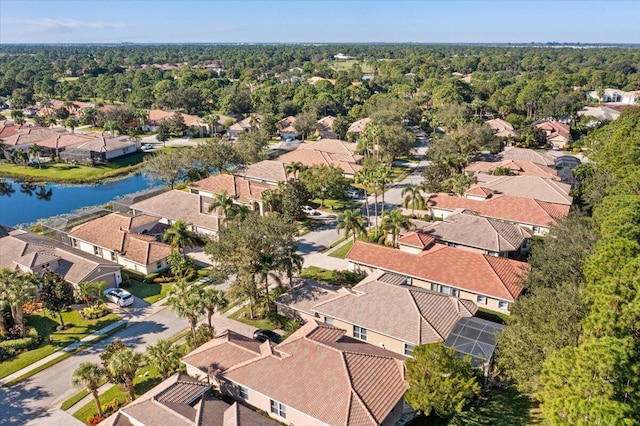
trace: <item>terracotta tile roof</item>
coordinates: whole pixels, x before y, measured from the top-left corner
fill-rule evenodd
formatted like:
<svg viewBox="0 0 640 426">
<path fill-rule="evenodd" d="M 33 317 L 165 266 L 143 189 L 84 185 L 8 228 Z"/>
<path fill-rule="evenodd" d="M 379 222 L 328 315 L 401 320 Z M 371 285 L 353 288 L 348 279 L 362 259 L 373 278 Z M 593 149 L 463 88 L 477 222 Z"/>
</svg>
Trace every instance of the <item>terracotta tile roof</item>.
<svg viewBox="0 0 640 426">
<path fill-rule="evenodd" d="M 364 158 L 360 155 L 356 155 L 357 145 L 356 143 L 347 142 L 336 139 L 323 138 L 316 141 L 308 141 L 300 143 L 300 144 L 298 149 L 312 149 L 333 154 L 340 154 L 352 156 L 357 160 Z"/>
<path fill-rule="evenodd" d="M 175 221 L 179 220 L 190 223 L 197 227 L 217 231 L 218 227 L 218 220 L 217 216 L 202 212 L 207 210 L 201 210 L 201 200 L 199 195 L 182 191 L 172 190 L 133 204 L 129 207 L 133 210 L 142 212 Z"/>
<path fill-rule="evenodd" d="M 536 176 L 556 180 L 560 180 L 555 169 L 534 162 L 522 160 L 505 160 L 503 161 L 494 162 L 486 161 L 475 161 L 465 168 L 465 171 L 470 172 L 480 172 L 489 174 L 493 174 L 497 168 L 508 168 L 513 171 L 514 174 L 522 176 Z"/>
<path fill-rule="evenodd" d="M 344 173 L 353 175 L 363 167 L 356 162 L 358 161 L 356 157 L 347 155 L 333 154 L 313 149 L 299 149 L 283 154 L 277 159 L 285 164 L 293 162 L 299 162 L 306 166 L 321 165 L 334 165 L 340 167 L 344 172 Z"/>
<path fill-rule="evenodd" d="M 398 239 L 398 244 L 424 249 L 428 247 L 435 242 L 435 238 L 425 233 L 409 232 L 404 235 Z"/>
<path fill-rule="evenodd" d="M 322 133 L 327 133 L 332 132 L 332 127 L 336 117 L 332 116 L 325 116 L 317 121 L 318 123 L 319 131 L 322 135 Z"/>
<path fill-rule="evenodd" d="M 225 378 L 254 390 L 327 424 L 336 425 L 354 424 L 375 425 L 381 424 L 402 398 L 407 388 L 404 378 L 403 362 L 393 353 L 343 336 L 344 330 L 334 331 L 331 340 L 319 340 L 306 336 L 318 328 L 338 330 L 311 320 L 274 350 L 274 354 L 268 354 L 253 361 L 231 368 L 224 373 Z M 360 407 L 353 406 L 360 403 Z"/>
<path fill-rule="evenodd" d="M 465 195 L 472 195 L 481 197 L 485 198 L 489 198 L 493 193 L 493 190 L 485 187 L 479 186 L 472 186 L 472 187 L 468 189 L 465 193 Z"/>
<path fill-rule="evenodd" d="M 293 295 L 285 294 L 277 299 L 278 303 L 283 304 L 293 309 L 316 313 L 333 318 L 416 345 L 444 341 L 459 318 L 472 316 L 478 308 L 473 302 L 438 293 L 419 287 L 406 285 L 404 276 L 381 272 L 377 272 L 349 291 L 344 289 L 340 294 L 337 290 L 329 300 L 320 300 L 310 307 L 304 295 L 317 293 L 315 287 L 322 287 L 309 281 L 292 290 Z M 390 276 L 398 280 L 389 280 Z"/>
<path fill-rule="evenodd" d="M 453 213 L 441 222 L 427 223 L 419 221 L 414 222 L 420 227 L 417 233 L 434 237 L 437 241 L 448 242 L 495 252 L 515 251 L 519 249 L 527 238 L 531 237 L 532 233 L 529 229 L 516 225 L 466 212 Z"/>
<path fill-rule="evenodd" d="M 570 210 L 570 205 L 555 205 L 553 209 L 549 208 L 549 204 L 529 198 L 500 194 L 495 194 L 486 200 L 474 200 L 447 194 L 439 193 L 431 195 L 428 201 L 428 206 L 451 211 L 458 209 L 470 210 L 486 217 L 508 220 L 512 222 L 546 227 L 555 225 L 557 220 L 566 217 Z"/>
<path fill-rule="evenodd" d="M 502 119 L 498 118 L 490 120 L 486 121 L 489 126 L 496 131 L 496 135 L 502 137 L 506 137 L 517 136 L 517 133 L 514 128 L 510 123 Z"/>
<path fill-rule="evenodd" d="M 546 153 L 542 153 L 535 151 L 531 149 L 515 147 L 508 147 L 498 155 L 505 160 L 521 160 L 528 161 L 547 166 L 552 166 L 555 164 L 555 160 L 550 155 Z"/>
<path fill-rule="evenodd" d="M 478 183 L 471 186 L 467 193 L 475 190 L 478 195 L 478 188 L 485 193 L 489 193 L 504 194 L 535 199 L 541 201 L 554 203 L 571 205 L 573 200 L 569 193 L 571 189 L 571 185 L 553 180 L 535 176 L 494 176 L 483 174 L 477 174 Z"/>
<path fill-rule="evenodd" d="M 274 186 L 246 179 L 240 176 L 225 174 L 218 174 L 193 183 L 189 187 L 195 189 L 205 191 L 214 194 L 218 194 L 226 191 L 227 195 L 237 201 L 243 203 L 248 204 L 256 200 L 260 200 L 262 192 L 266 190 L 274 189 Z"/>
<path fill-rule="evenodd" d="M 21 130 L 25 129 L 29 129 L 30 126 L 26 125 L 7 124 L 5 120 L 2 126 L 0 126 L 0 139 L 2 139 L 4 144 L 5 139 L 13 136 L 19 134 Z"/>
<path fill-rule="evenodd" d="M 297 133 L 297 132 L 294 126 L 296 121 L 296 117 L 292 116 L 288 116 L 281 120 L 276 123 L 276 126 L 279 132 L 292 133 Z"/>
<path fill-rule="evenodd" d="M 486 255 L 471 251 L 454 248 L 438 244 L 427 250 L 414 254 L 374 244 L 357 241 L 345 258 L 352 262 L 392 272 L 454 287 L 474 293 L 508 301 L 514 301 L 522 291 L 520 284 L 520 277 L 529 270 L 529 266 L 525 263 L 503 258 Z"/>
<path fill-rule="evenodd" d="M 24 263 L 28 262 L 38 267 L 39 259 L 43 260 L 47 258 L 51 261 L 57 258 L 58 268 L 53 271 L 61 275 L 65 280 L 75 285 L 96 279 L 112 271 L 119 271 L 122 267 L 115 263 L 83 252 L 77 249 L 39 235 L 20 230 L 13 230 L 0 238 L 0 268 L 7 268 L 14 269 L 17 261 Z"/>
<path fill-rule="evenodd" d="M 571 136 L 570 129 L 569 125 L 565 124 L 555 121 L 547 121 L 540 123 L 536 124 L 536 127 L 541 129 L 545 131 L 547 135 L 547 140 L 558 136 L 571 140 Z"/>
<path fill-rule="evenodd" d="M 171 118 L 178 112 L 174 111 L 166 111 L 157 109 L 153 109 L 148 111 L 147 123 L 154 125 L 160 123 L 158 122 Z M 200 117 L 184 113 L 180 113 L 182 116 L 187 126 L 206 126 L 202 121 Z"/>
<path fill-rule="evenodd" d="M 268 160 L 264 160 L 247 166 L 240 167 L 234 171 L 234 174 L 244 177 L 251 180 L 266 182 L 276 184 L 280 182 L 286 181 L 285 165 L 282 161 Z"/>
<path fill-rule="evenodd" d="M 187 364 L 195 367 L 206 373 L 210 371 L 224 371 L 235 365 L 249 361 L 260 356 L 260 342 L 246 337 L 227 329 L 223 334 L 194 350 L 181 359 Z"/>
</svg>

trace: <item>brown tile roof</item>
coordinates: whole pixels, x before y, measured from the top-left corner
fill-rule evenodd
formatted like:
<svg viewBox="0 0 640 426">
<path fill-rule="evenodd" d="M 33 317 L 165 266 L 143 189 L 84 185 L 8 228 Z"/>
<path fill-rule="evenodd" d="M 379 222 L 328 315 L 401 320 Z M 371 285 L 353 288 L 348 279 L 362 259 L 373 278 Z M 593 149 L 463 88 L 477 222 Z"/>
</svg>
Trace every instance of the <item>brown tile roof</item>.
<svg viewBox="0 0 640 426">
<path fill-rule="evenodd" d="M 417 248 L 424 249 L 428 247 L 435 242 L 435 238 L 425 233 L 409 232 L 404 235 L 397 240 L 399 244 L 413 247 Z"/>
<path fill-rule="evenodd" d="M 495 194 L 486 200 L 474 200 L 447 194 L 439 193 L 430 195 L 428 202 L 428 206 L 451 211 L 458 209 L 471 210 L 483 216 L 488 217 L 507 220 L 512 222 L 547 227 L 556 224 L 556 220 L 566 217 L 569 212 L 570 206 L 557 204 L 552 210 L 547 203 L 529 198 L 500 194 Z"/>
<path fill-rule="evenodd" d="M 535 176 L 494 176 L 483 174 L 478 174 L 478 184 L 472 185 L 468 193 L 479 188 L 484 192 L 490 194 L 491 192 L 535 199 L 541 201 L 554 203 L 571 205 L 573 200 L 569 193 L 571 189 L 571 185 L 553 180 Z"/>
<path fill-rule="evenodd" d="M 404 378 L 404 368 L 399 356 L 383 349 L 343 336 L 344 331 L 310 321 L 276 348 L 275 352 L 230 369 L 223 374 L 225 378 L 254 390 L 287 406 L 304 413 L 322 422 L 333 425 L 359 424 L 364 425 L 376 425 L 382 423 L 403 396 L 407 388 Z M 329 329 L 331 333 L 322 333 L 322 337 L 330 340 L 318 340 L 318 335 L 311 334 L 316 328 Z M 354 409 L 354 403 L 361 406 Z"/>
<path fill-rule="evenodd" d="M 197 227 L 208 229 L 216 232 L 218 228 L 218 217 L 207 213 L 201 213 L 201 206 L 201 200 L 199 195 L 177 190 L 172 190 L 133 204 L 129 207 L 133 210 L 138 211 L 176 221 L 181 221 L 190 223 Z"/>
<path fill-rule="evenodd" d="M 277 300 L 280 304 L 293 307 L 297 310 L 311 314 L 313 314 L 313 307 L 324 302 L 351 293 L 346 288 L 326 285 L 313 280 L 300 279 L 299 284 L 285 293 L 279 296 Z"/>
<path fill-rule="evenodd" d="M 347 133 L 361 133 L 369 122 L 371 121 L 371 118 L 367 117 L 360 120 L 356 121 L 353 123 L 351 125 L 348 129 Z"/>
<path fill-rule="evenodd" d="M 218 194 L 226 191 L 227 195 L 237 201 L 243 203 L 248 204 L 255 200 L 260 200 L 262 192 L 275 188 L 274 186 L 246 179 L 240 176 L 224 174 L 218 174 L 190 184 L 190 188 L 205 191 L 214 194 Z"/>
<path fill-rule="evenodd" d="M 454 248 L 438 244 L 427 250 L 414 254 L 374 244 L 357 241 L 345 258 L 353 262 L 392 272 L 454 287 L 474 293 L 508 301 L 514 301 L 522 291 L 520 284 L 520 277 L 529 270 L 529 266 L 525 263 L 503 258 L 486 255 L 471 251 Z"/>
<path fill-rule="evenodd" d="M 83 252 L 79 250 L 42 236 L 21 230 L 12 230 L 6 235 L 0 238 L 0 268 L 7 268 L 14 269 L 17 261 L 25 263 L 28 259 L 32 263 L 39 263 L 38 259 L 47 257 L 51 260 L 58 258 L 58 268 L 54 270 L 67 281 L 75 285 L 96 279 L 112 271 L 119 271 L 122 267 L 115 263 Z M 38 254 L 33 256 L 34 252 Z"/>
<path fill-rule="evenodd" d="M 521 160 L 506 160 L 495 162 L 487 161 L 475 161 L 465 168 L 465 171 L 470 172 L 480 172 L 489 174 L 493 174 L 497 168 L 508 168 L 513 171 L 514 174 L 522 176 L 536 176 L 556 180 L 560 180 L 555 169 L 550 167 L 529 161 Z"/>
<path fill-rule="evenodd" d="M 239 176 L 242 176 L 250 180 L 266 182 L 277 184 L 279 182 L 286 181 L 285 165 L 282 161 L 268 160 L 264 160 L 247 166 L 237 168 L 233 173 Z"/>
<path fill-rule="evenodd" d="M 0 137 L 3 141 L 3 144 L 5 139 L 13 136 L 19 134 L 21 130 L 25 129 L 29 129 L 30 126 L 26 125 L 7 124 L 5 120 L 2 126 L 0 126 Z"/>
<path fill-rule="evenodd" d="M 284 154 L 279 157 L 278 160 L 286 164 L 293 162 L 299 162 L 306 166 L 321 165 L 334 165 L 340 167 L 345 173 L 353 175 L 363 167 L 357 163 L 358 159 L 354 156 L 349 155 L 333 154 L 313 149 L 298 149 Z"/>
<path fill-rule="evenodd" d="M 299 149 L 312 149 L 333 154 L 340 154 L 349 156 L 353 156 L 357 161 L 363 157 L 359 155 L 355 155 L 357 148 L 357 144 L 349 142 L 342 141 L 338 139 L 331 139 L 323 138 L 316 141 L 308 141 L 300 143 L 298 150 Z"/>
<path fill-rule="evenodd" d="M 317 121 L 320 133 L 323 133 L 332 132 L 332 127 L 336 117 L 332 116 L 325 116 Z"/>
<path fill-rule="evenodd" d="M 327 316 L 416 345 L 444 341 L 459 318 L 472 316 L 477 310 L 475 303 L 414 286 L 406 286 L 404 277 L 382 272 L 378 272 L 349 291 L 344 291 L 327 300 L 317 302 L 309 311 Z M 306 306 L 306 300 L 300 296 L 302 292 L 296 287 L 298 297 L 280 296 L 277 301 L 297 310 Z M 305 293 L 313 293 L 316 284 L 308 282 L 302 285 L 307 287 Z M 389 276 L 397 277 L 399 280 L 388 280 Z"/>
<path fill-rule="evenodd" d="M 166 111 L 157 109 L 153 109 L 148 111 L 147 122 L 151 124 L 156 124 L 162 121 L 171 118 L 178 112 L 174 111 Z M 205 126 L 200 117 L 184 113 L 180 113 L 182 116 L 187 126 Z"/>
<path fill-rule="evenodd" d="M 260 356 L 260 342 L 246 337 L 232 331 L 228 330 L 221 335 L 196 349 L 183 357 L 182 361 L 187 364 L 195 367 L 206 373 L 219 370 L 224 371 L 237 364 L 246 362 Z"/>
<path fill-rule="evenodd" d="M 570 126 L 556 121 L 547 121 L 540 123 L 536 124 L 536 127 L 541 129 L 545 131 L 547 135 L 547 139 L 554 138 L 552 137 L 560 136 L 570 140 L 571 139 Z"/>
<path fill-rule="evenodd" d="M 555 164 L 555 160 L 549 154 L 545 153 L 541 153 L 531 149 L 515 147 L 508 147 L 498 155 L 505 160 L 521 160 L 528 161 L 539 164 L 547 166 L 552 166 Z"/>
<path fill-rule="evenodd" d="M 294 126 L 296 121 L 296 117 L 292 116 L 288 116 L 281 120 L 276 123 L 276 128 L 277 126 L 278 131 L 288 133 L 296 133 L 296 130 Z"/>
<path fill-rule="evenodd" d="M 514 128 L 510 123 L 502 119 L 498 118 L 490 120 L 486 121 L 489 126 L 496 131 L 496 135 L 502 137 L 506 137 L 517 136 L 517 133 Z"/>
<path fill-rule="evenodd" d="M 481 197 L 486 198 L 490 197 L 493 193 L 493 190 L 492 190 L 488 188 L 476 185 L 468 189 L 465 193 L 465 195 L 472 195 Z"/>
<path fill-rule="evenodd" d="M 532 233 L 529 229 L 516 225 L 466 212 L 460 212 L 450 215 L 441 222 L 427 223 L 418 221 L 414 222 L 420 226 L 418 234 L 434 237 L 436 240 L 453 243 L 495 252 L 515 251 L 519 249 L 527 238 L 531 237 Z M 408 233 L 398 241 L 402 243 L 402 239 L 412 233 Z"/>
</svg>

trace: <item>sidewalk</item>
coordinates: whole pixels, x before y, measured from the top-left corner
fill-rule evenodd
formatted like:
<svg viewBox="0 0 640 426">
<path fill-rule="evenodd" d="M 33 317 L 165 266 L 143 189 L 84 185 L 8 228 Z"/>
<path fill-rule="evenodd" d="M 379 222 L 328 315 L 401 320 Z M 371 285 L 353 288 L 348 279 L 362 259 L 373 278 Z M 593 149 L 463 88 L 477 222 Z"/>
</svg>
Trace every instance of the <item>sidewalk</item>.
<svg viewBox="0 0 640 426">
<path fill-rule="evenodd" d="M 80 347 L 85 346 L 107 333 L 115 329 L 123 324 L 128 324 L 124 319 L 110 324 L 110 325 L 91 334 L 76 342 L 71 344 L 56 352 L 18 371 L 7 376 L 0 381 L 0 387 L 6 383 L 18 378 L 58 358 L 63 356 L 67 353 L 74 351 Z"/>
</svg>

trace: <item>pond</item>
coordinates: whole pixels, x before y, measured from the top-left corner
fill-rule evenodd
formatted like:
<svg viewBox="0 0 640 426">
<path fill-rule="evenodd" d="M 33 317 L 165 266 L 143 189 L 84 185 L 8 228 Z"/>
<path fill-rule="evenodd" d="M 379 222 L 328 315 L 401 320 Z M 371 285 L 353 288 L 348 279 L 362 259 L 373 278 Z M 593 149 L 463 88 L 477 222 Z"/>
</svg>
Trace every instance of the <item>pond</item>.
<svg viewBox="0 0 640 426">
<path fill-rule="evenodd" d="M 8 179 L 0 178 L 0 225 L 15 226 L 19 224 L 26 224 L 50 217 L 71 212 L 87 206 L 103 205 L 117 197 L 155 186 L 139 173 L 122 179 L 94 185 L 63 185 L 57 184 L 33 185 Z"/>
</svg>

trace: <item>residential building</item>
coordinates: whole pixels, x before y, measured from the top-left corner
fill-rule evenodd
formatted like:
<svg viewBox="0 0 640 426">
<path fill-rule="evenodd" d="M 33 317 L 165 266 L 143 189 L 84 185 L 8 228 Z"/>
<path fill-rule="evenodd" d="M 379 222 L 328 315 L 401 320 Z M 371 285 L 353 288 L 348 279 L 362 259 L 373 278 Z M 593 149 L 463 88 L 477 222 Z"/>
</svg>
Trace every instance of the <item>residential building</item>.
<svg viewBox="0 0 640 426">
<path fill-rule="evenodd" d="M 367 117 L 360 120 L 358 120 L 351 124 L 347 131 L 347 138 L 350 140 L 356 140 L 360 139 L 360 136 L 363 131 L 368 123 L 371 122 L 371 118 Z M 348 135 L 351 134 L 351 136 Z"/>
<path fill-rule="evenodd" d="M 435 217 L 444 219 L 459 209 L 471 211 L 485 217 L 506 221 L 532 230 L 534 235 L 546 235 L 552 227 L 556 225 L 558 220 L 565 218 L 569 213 L 570 205 L 551 203 L 530 198 L 501 194 L 495 194 L 490 190 L 476 186 L 473 190 L 468 191 L 464 197 L 451 194 L 439 193 L 431 194 L 427 202 L 428 213 Z"/>
<path fill-rule="evenodd" d="M 102 163 L 139 151 L 138 143 L 132 140 L 128 136 L 108 137 L 101 135 L 89 141 L 64 150 L 60 154 L 61 159 L 68 162 L 76 162 L 96 164 Z"/>
<path fill-rule="evenodd" d="M 486 122 L 496 133 L 497 137 L 509 138 L 513 138 L 519 135 L 518 134 L 510 123 L 505 120 L 498 118 L 486 121 Z"/>
<path fill-rule="evenodd" d="M 394 425 L 402 416 L 404 409 L 404 394 L 407 389 L 404 374 L 404 357 L 384 349 L 347 336 L 344 330 L 311 320 L 283 342 L 276 346 L 268 342 L 260 343 L 229 331 L 188 354 L 183 359 L 189 374 L 207 377 L 217 385 L 222 393 L 267 413 L 273 418 L 287 424 L 304 426 L 337 425 Z"/>
<path fill-rule="evenodd" d="M 405 246 L 413 246 L 417 250 L 422 251 L 430 241 L 422 236 L 434 238 L 436 242 L 462 249 L 471 250 L 494 256 L 513 258 L 517 258 L 524 254 L 528 253 L 533 232 L 529 229 L 519 225 L 477 215 L 469 211 L 460 210 L 448 216 L 442 221 L 427 223 L 420 221 L 411 221 L 415 226 L 416 231 L 408 232 L 397 240 L 401 248 Z"/>
<path fill-rule="evenodd" d="M 241 405 L 236 402 L 230 405 L 210 395 L 211 385 L 202 382 L 183 373 L 176 373 L 134 401 L 123 407 L 103 421 L 100 425 L 109 426 L 156 426 L 161 425 L 184 426 L 278 426 L 278 423 Z"/>
<path fill-rule="evenodd" d="M 93 256 L 54 240 L 32 233 L 23 230 L 0 227 L 0 268 L 19 269 L 25 273 L 42 274 L 48 270 L 59 274 L 63 279 L 77 288 L 82 282 L 105 281 L 110 286 L 116 287 L 122 282 L 121 273 L 122 266 L 114 262 Z"/>
<path fill-rule="evenodd" d="M 298 162 L 308 167 L 314 165 L 334 165 L 342 169 L 345 177 L 353 178 L 358 171 L 362 168 L 361 163 L 363 156 L 354 154 L 350 145 L 356 145 L 333 139 L 333 140 L 322 139 L 314 142 L 302 143 L 294 150 L 281 155 L 277 160 L 283 163 L 288 164 L 294 162 Z"/>
<path fill-rule="evenodd" d="M 361 271 L 369 273 L 379 270 L 402 275 L 408 284 L 464 299 L 472 300 L 480 306 L 497 312 L 508 313 L 510 306 L 522 292 L 521 280 L 529 269 L 529 265 L 518 261 L 451 247 L 437 243 L 433 241 L 418 252 L 392 248 L 376 244 L 357 241 L 346 256 L 351 271 Z"/>
<path fill-rule="evenodd" d="M 243 119 L 234 123 L 227 130 L 228 136 L 232 139 L 236 139 L 240 134 L 240 133 L 252 130 L 256 130 L 260 128 L 260 124 L 263 118 L 263 116 L 259 114 L 254 114 L 249 117 Z"/>
<path fill-rule="evenodd" d="M 200 117 L 176 111 L 166 111 L 158 109 L 152 109 L 148 111 L 148 115 L 142 127 L 143 132 L 156 132 L 160 122 L 167 120 L 179 113 L 182 117 L 187 127 L 186 134 L 194 136 L 203 136 L 209 133 L 209 127 Z"/>
<path fill-rule="evenodd" d="M 320 138 L 331 139 L 338 139 L 338 135 L 333 131 L 333 124 L 337 117 L 331 116 L 326 116 L 318 120 L 318 134 Z"/>
<path fill-rule="evenodd" d="M 298 138 L 298 133 L 294 126 L 295 126 L 296 117 L 292 116 L 288 116 L 281 120 L 276 123 L 276 127 L 281 138 L 285 140 L 293 140 Z"/>
<path fill-rule="evenodd" d="M 535 127 L 543 130 L 546 135 L 546 142 L 555 149 L 562 150 L 572 139 L 569 125 L 555 121 L 546 121 L 541 123 L 536 124 Z"/>
<path fill-rule="evenodd" d="M 569 195 L 571 189 L 571 185 L 554 180 L 535 176 L 496 176 L 480 173 L 476 175 L 478 182 L 470 187 L 465 196 L 470 199 L 485 199 L 492 194 L 502 194 L 528 198 L 556 204 L 572 205 L 573 197 Z M 473 193 L 479 189 L 483 190 L 477 196 Z"/>
<path fill-rule="evenodd" d="M 503 160 L 521 160 L 536 163 L 545 166 L 554 166 L 555 162 L 554 158 L 547 153 L 542 153 L 532 149 L 515 147 L 507 147 L 497 155 Z"/>
<path fill-rule="evenodd" d="M 459 318 L 474 316 L 478 308 L 474 302 L 408 284 L 405 276 L 381 271 L 377 271 L 351 289 L 324 285 L 308 279 L 276 299 L 279 314 L 307 322 L 316 320 L 344 330 L 346 335 L 386 349 L 404 356 L 411 356 L 416 345 L 444 342 Z"/>
<path fill-rule="evenodd" d="M 611 103 L 618 103 L 630 105 L 635 105 L 640 99 L 640 90 L 632 91 L 625 91 L 617 89 L 608 88 L 603 91 L 603 93 L 601 97 L 597 91 L 587 92 L 587 96 L 595 99 L 599 101 Z"/>
<path fill-rule="evenodd" d="M 593 117 L 595 122 L 596 121 L 602 122 L 607 121 L 613 121 L 620 117 L 620 111 L 606 106 L 600 106 L 594 107 L 590 106 L 586 106 L 580 111 L 577 112 L 578 116 L 582 116 Z"/>
<path fill-rule="evenodd" d="M 197 194 L 201 197 L 202 203 L 202 208 L 207 212 L 212 199 L 216 195 L 225 192 L 236 204 L 248 206 L 253 211 L 263 215 L 266 210 L 262 198 L 262 193 L 267 190 L 275 189 L 277 187 L 271 185 L 251 180 L 240 176 L 224 174 L 218 174 L 193 183 L 189 185 L 189 189 L 193 194 Z"/>
<path fill-rule="evenodd" d="M 91 254 L 120 264 L 129 269 L 139 271 L 145 275 L 164 270 L 169 267 L 168 257 L 171 253 L 171 247 L 161 241 L 162 232 L 168 227 L 160 222 L 160 218 L 143 214 L 137 216 L 129 213 L 113 213 L 76 226 L 68 234 L 72 246 Z"/>
<path fill-rule="evenodd" d="M 512 175 L 521 176 L 534 176 L 556 180 L 561 180 L 557 173 L 556 169 L 551 167 L 530 161 L 509 159 L 505 160 L 498 159 L 497 161 L 485 161 L 482 157 L 470 164 L 465 168 L 465 172 L 471 172 L 479 175 L 481 173 L 492 175 L 499 169 L 508 169 Z"/>
<path fill-rule="evenodd" d="M 220 225 L 221 218 L 214 214 L 208 212 L 208 206 L 212 200 L 197 194 L 176 190 L 171 190 L 149 198 L 142 200 L 128 206 L 134 214 L 146 214 L 152 216 L 161 217 L 160 222 L 169 225 L 179 221 L 191 224 L 191 229 L 195 232 L 205 235 L 216 235 Z"/>
<path fill-rule="evenodd" d="M 279 183 L 287 180 L 286 171 L 286 164 L 278 160 L 264 160 L 253 164 L 241 166 L 235 169 L 233 173 L 246 179 L 252 181 L 275 186 Z"/>
</svg>

